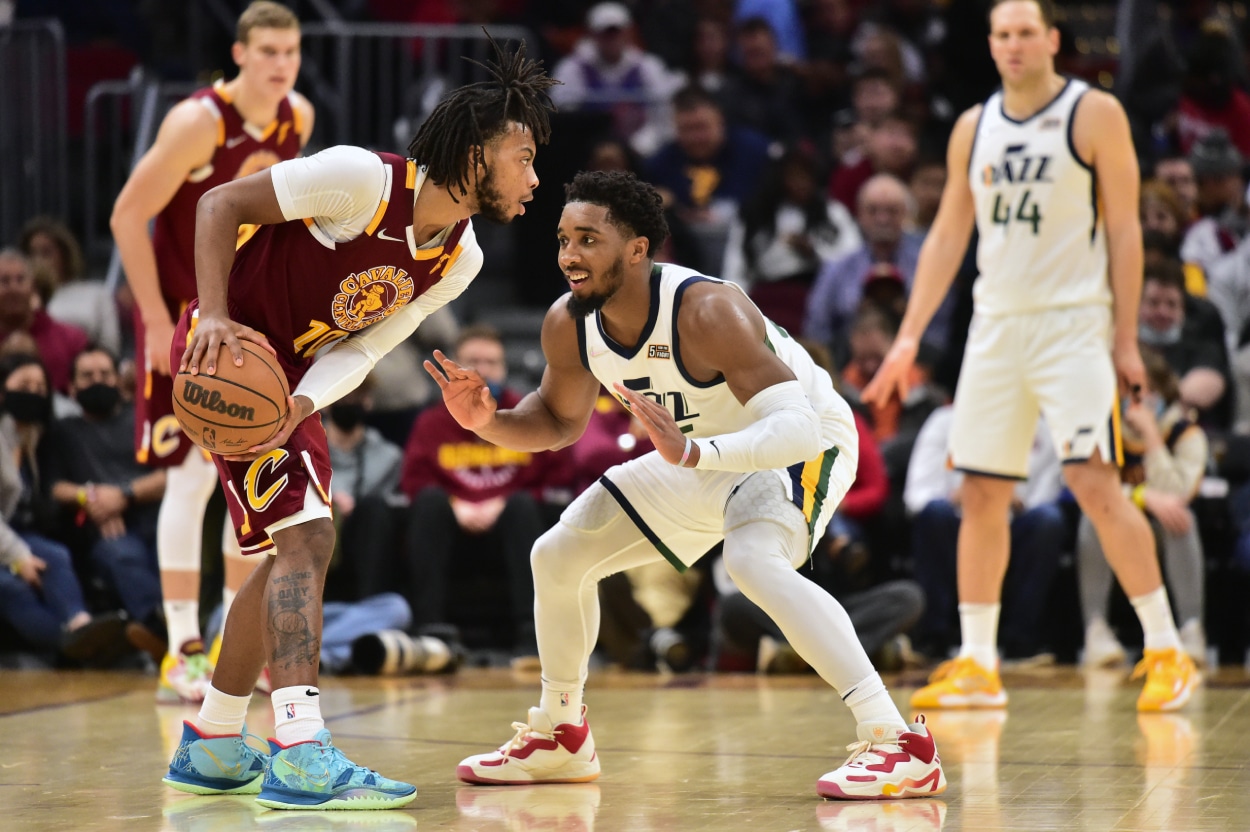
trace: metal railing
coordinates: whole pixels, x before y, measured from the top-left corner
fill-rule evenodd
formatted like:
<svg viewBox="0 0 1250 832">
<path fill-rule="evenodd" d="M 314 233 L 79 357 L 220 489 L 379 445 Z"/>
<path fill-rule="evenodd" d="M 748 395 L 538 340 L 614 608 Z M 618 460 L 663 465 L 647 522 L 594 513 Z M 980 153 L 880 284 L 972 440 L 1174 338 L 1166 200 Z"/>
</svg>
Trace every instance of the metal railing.
<svg viewBox="0 0 1250 832">
<path fill-rule="evenodd" d="M 39 213 L 65 218 L 69 207 L 67 188 L 67 86 L 64 32 L 57 20 L 25 20 L 0 28 L 0 240 L 11 241 L 23 223 Z"/>
<path fill-rule="evenodd" d="M 86 213 L 82 240 L 85 253 L 91 258 L 109 258 L 108 280 L 112 286 L 120 279 L 120 262 L 114 249 L 109 224 L 112 206 L 136 163 L 151 145 L 161 121 L 170 108 L 197 88 L 194 83 L 159 83 L 136 68 L 127 80 L 100 81 L 89 89 L 85 102 L 84 171 L 83 199 Z"/>
</svg>

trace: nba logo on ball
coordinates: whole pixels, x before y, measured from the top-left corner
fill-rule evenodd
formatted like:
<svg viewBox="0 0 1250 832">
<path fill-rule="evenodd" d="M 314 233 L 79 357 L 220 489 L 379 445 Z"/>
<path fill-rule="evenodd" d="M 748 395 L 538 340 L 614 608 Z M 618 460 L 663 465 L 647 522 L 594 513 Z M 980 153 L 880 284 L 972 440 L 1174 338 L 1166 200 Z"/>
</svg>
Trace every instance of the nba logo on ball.
<svg viewBox="0 0 1250 832">
<path fill-rule="evenodd" d="M 295 714 L 294 704 L 289 702 L 286 706 L 286 717 L 289 719 L 294 719 L 296 715 Z"/>
</svg>

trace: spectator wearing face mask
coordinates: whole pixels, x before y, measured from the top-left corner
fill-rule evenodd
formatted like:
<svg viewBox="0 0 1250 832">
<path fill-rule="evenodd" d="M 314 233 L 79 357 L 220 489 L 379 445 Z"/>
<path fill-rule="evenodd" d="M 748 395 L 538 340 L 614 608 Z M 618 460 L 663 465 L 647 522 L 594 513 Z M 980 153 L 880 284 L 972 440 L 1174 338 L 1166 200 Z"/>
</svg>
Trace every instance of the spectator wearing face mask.
<svg viewBox="0 0 1250 832">
<path fill-rule="evenodd" d="M 333 473 L 332 501 L 338 541 L 332 567 L 338 580 L 328 582 L 328 592 L 345 600 L 355 600 L 393 590 L 401 537 L 400 518 L 397 506 L 402 499 L 399 489 L 403 452 L 374 429 L 365 425 L 365 419 L 372 409 L 372 384 L 367 381 L 327 408 L 323 415 Z"/>
<path fill-rule="evenodd" d="M 159 661 L 165 653 L 164 625 L 161 615 L 161 593 L 155 548 L 157 510 L 165 488 L 165 471 L 145 468 L 134 458 L 134 405 L 123 404 L 114 356 L 99 347 L 87 347 L 72 362 L 71 390 L 84 415 L 61 420 L 55 427 L 55 439 L 45 475 L 51 484 L 51 496 L 60 506 L 64 525 L 88 553 L 92 568 L 119 599 L 134 624 L 128 631 L 134 643 Z"/>
<path fill-rule="evenodd" d="M 69 549 L 45 533 L 50 524 L 51 505 L 40 492 L 38 453 L 50 411 L 48 375 L 36 357 L 25 355 L 10 355 L 0 358 L 0 378 L 3 384 L 0 423 L 0 618 L 14 628 L 27 648 L 76 660 L 102 660 L 116 654 L 116 648 L 123 643 L 124 618 L 116 613 L 93 616 L 87 609 L 82 588 L 74 570 Z"/>
<path fill-rule="evenodd" d="M 552 482 L 566 483 L 568 452 L 519 452 L 496 446 L 459 426 L 440 397 L 417 417 L 405 449 L 401 488 L 412 499 L 407 538 L 407 588 L 417 628 L 452 624 L 462 629 L 467 647 L 512 649 L 515 657 L 536 655 L 533 616 L 534 595 L 529 555 L 534 542 L 549 526 L 543 507 L 545 492 Z M 501 409 L 514 407 L 523 396 L 505 385 L 507 377 L 504 347 L 499 333 L 491 327 L 476 324 L 461 331 L 452 359 L 480 375 Z M 509 592 L 505 603 L 485 603 L 482 596 L 498 588 L 501 574 Z"/>
<path fill-rule="evenodd" d="M 1178 378 L 1179 401 L 1198 411 L 1201 423 L 1214 429 L 1227 430 L 1231 422 L 1230 371 L 1223 327 L 1207 324 L 1200 327 L 1186 317 L 1185 279 L 1180 264 L 1173 260 L 1166 260 L 1146 268 L 1139 317 L 1139 337 L 1143 345 L 1151 347 L 1161 354 Z"/>
</svg>

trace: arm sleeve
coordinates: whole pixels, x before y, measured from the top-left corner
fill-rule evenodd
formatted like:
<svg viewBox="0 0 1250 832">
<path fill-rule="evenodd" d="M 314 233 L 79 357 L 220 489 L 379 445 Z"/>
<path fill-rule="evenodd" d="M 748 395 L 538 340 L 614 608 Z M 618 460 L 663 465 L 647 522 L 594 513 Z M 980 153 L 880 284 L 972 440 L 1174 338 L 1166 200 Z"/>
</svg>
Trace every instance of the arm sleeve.
<svg viewBox="0 0 1250 832">
<path fill-rule="evenodd" d="M 385 165 L 377 155 L 358 147 L 336 146 L 313 155 L 281 162 L 270 167 L 272 183 L 280 208 L 286 220 L 315 218 L 320 228 L 337 241 L 342 242 L 360 235 L 367 226 L 384 196 L 386 182 Z"/>
<path fill-rule="evenodd" d="M 316 411 L 322 409 L 357 387 L 381 357 L 410 336 L 426 317 L 460 295 L 478 273 L 484 260 L 470 224 L 461 240 L 463 251 L 445 277 L 391 317 L 341 341 L 315 362 L 292 394 L 309 397 Z"/>
<path fill-rule="evenodd" d="M 821 452 L 820 420 L 799 381 L 787 381 L 762 390 L 745 403 L 745 408 L 753 420 L 750 425 L 734 433 L 693 440 L 700 448 L 700 458 L 696 468 L 703 470 L 750 472 L 782 468 L 817 457 Z"/>
</svg>

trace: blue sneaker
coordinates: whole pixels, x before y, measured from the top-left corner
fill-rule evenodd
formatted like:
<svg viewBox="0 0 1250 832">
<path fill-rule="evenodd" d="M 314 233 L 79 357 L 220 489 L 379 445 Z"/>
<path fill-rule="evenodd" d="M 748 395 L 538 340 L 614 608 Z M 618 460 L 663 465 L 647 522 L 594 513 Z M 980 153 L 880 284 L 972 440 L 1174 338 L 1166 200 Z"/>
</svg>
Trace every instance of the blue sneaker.
<svg viewBox="0 0 1250 832">
<path fill-rule="evenodd" d="M 184 721 L 182 737 L 163 782 L 175 789 L 197 795 L 244 794 L 259 794 L 268 756 L 254 749 L 244 740 L 249 735 L 244 727 L 242 734 L 217 736 L 203 735 L 190 721 Z"/>
<path fill-rule="evenodd" d="M 330 731 L 323 729 L 311 740 L 284 747 L 271 738 L 269 741 L 271 753 L 257 802 L 269 808 L 330 810 L 341 809 L 386 809 L 403 807 L 416 798 L 416 786 L 388 779 L 371 770 L 354 764 L 337 748 L 332 745 Z"/>
</svg>

